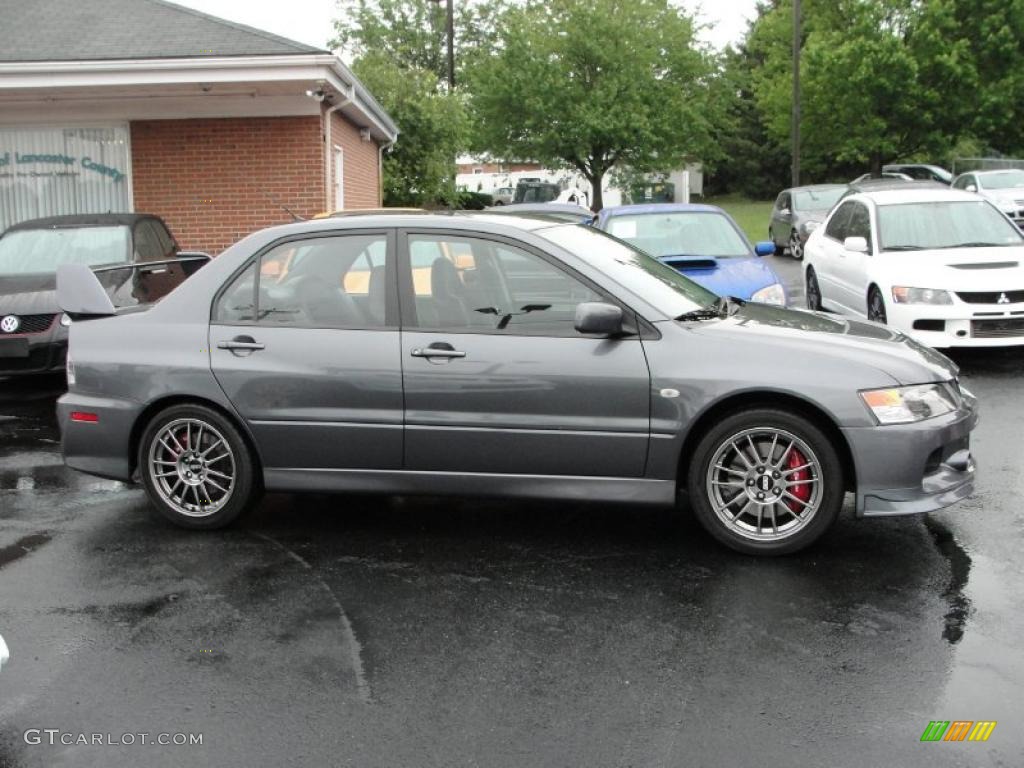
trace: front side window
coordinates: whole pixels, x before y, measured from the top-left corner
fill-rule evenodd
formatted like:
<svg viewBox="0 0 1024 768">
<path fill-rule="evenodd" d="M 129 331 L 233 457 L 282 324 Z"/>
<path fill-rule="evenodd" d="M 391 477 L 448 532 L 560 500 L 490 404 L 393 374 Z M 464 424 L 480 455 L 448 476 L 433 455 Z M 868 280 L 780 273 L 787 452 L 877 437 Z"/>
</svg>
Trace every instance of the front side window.
<svg viewBox="0 0 1024 768">
<path fill-rule="evenodd" d="M 0 238 L 0 276 L 27 274 L 53 274 L 60 264 L 73 263 L 94 266 L 123 264 L 129 261 L 129 228 L 124 226 L 94 227 L 10 231 Z"/>
<path fill-rule="evenodd" d="M 826 236 L 839 242 L 843 242 L 847 234 L 848 224 L 853 208 L 857 204 L 852 202 L 847 202 L 837 209 L 830 218 L 826 226 L 825 232 Z"/>
<path fill-rule="evenodd" d="M 867 206 L 859 203 L 852 203 L 850 215 L 846 228 L 846 237 L 860 237 L 864 238 L 868 245 L 868 252 L 872 252 L 872 243 L 870 217 Z"/>
<path fill-rule="evenodd" d="M 657 258 L 685 256 L 714 257 L 751 257 L 751 246 L 725 215 L 711 212 L 668 212 L 615 216 L 608 220 L 608 233 Z"/>
<path fill-rule="evenodd" d="M 602 295 L 562 269 L 528 251 L 499 242 L 473 238 L 413 234 L 409 236 L 409 251 L 416 327 L 483 333 L 568 336 L 575 335 L 574 324 L 576 306 L 582 302 L 606 300 Z"/>
<path fill-rule="evenodd" d="M 215 321 L 230 324 L 255 322 L 268 325 L 327 328 L 378 328 L 386 326 L 387 237 L 378 233 L 330 236 L 298 240 L 278 245 L 265 253 L 238 276 L 222 294 L 215 312 Z"/>
<path fill-rule="evenodd" d="M 1017 246 L 1024 244 L 1024 239 L 1017 227 L 986 200 L 965 200 L 894 204 L 878 206 L 877 211 L 880 246 L 882 251 L 906 251 L 962 247 Z"/>
</svg>

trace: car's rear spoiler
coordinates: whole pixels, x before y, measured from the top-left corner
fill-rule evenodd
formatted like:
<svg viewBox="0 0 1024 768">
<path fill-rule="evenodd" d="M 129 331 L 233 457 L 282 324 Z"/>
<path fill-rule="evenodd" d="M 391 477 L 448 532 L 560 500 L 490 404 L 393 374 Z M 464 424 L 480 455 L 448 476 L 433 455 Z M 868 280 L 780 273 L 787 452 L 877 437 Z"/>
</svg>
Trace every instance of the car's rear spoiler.
<svg viewBox="0 0 1024 768">
<path fill-rule="evenodd" d="M 85 264 L 59 264 L 56 274 L 56 290 L 58 307 L 73 320 L 115 315 L 116 311 L 110 297 L 99 281 L 92 269 Z"/>
<path fill-rule="evenodd" d="M 171 259 L 130 264 L 122 264 L 94 267 L 78 264 L 65 264 L 58 267 L 56 277 L 58 306 L 73 320 L 110 316 L 118 313 L 136 311 L 146 308 L 149 304 L 123 306 L 115 306 L 110 295 L 112 289 L 105 287 L 99 276 L 114 273 L 128 273 L 122 280 L 128 280 L 134 272 L 140 275 L 165 273 L 171 265 L 179 265 L 188 277 L 211 260 L 208 254 L 197 252 L 179 252 Z"/>
</svg>

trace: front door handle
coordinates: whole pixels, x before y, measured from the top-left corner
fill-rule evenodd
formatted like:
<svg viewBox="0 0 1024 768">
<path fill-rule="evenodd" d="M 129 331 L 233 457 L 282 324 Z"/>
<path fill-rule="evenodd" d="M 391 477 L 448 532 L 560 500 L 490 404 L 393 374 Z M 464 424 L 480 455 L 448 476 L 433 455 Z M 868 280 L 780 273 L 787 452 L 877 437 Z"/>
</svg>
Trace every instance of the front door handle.
<svg viewBox="0 0 1024 768">
<path fill-rule="evenodd" d="M 411 356 L 415 357 L 432 358 L 442 358 L 449 359 L 466 357 L 466 352 L 455 350 L 450 344 L 443 342 L 437 342 L 425 348 L 415 348 L 411 350 Z"/>
<path fill-rule="evenodd" d="M 229 350 L 263 350 L 265 345 L 256 341 L 250 336 L 242 335 L 244 336 L 237 336 L 233 339 L 228 341 L 222 341 L 218 343 L 218 348 Z"/>
</svg>

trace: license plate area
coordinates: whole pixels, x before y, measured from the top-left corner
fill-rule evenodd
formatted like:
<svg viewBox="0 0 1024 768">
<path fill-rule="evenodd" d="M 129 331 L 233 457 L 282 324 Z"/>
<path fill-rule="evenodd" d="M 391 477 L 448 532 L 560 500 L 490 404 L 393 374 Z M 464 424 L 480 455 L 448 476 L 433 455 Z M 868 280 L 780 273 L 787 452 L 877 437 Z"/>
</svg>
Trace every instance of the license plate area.
<svg viewBox="0 0 1024 768">
<path fill-rule="evenodd" d="M 16 338 L 0 338 L 0 358 L 25 358 L 29 356 L 28 339 L 23 337 Z"/>
</svg>

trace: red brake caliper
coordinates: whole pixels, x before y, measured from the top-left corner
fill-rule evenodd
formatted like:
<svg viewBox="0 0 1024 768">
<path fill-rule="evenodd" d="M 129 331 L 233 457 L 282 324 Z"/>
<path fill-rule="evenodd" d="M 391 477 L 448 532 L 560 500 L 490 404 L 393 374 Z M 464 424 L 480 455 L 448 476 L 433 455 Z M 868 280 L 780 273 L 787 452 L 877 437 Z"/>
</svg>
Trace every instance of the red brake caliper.
<svg viewBox="0 0 1024 768">
<path fill-rule="evenodd" d="M 803 467 L 808 463 L 806 457 L 795 447 L 790 450 L 786 466 L 787 470 L 793 470 L 799 467 Z M 797 485 L 791 485 L 788 491 L 802 502 L 807 502 L 811 494 L 811 483 L 801 483 Z M 789 474 L 787 478 L 788 482 L 803 481 L 810 479 L 809 468 L 805 467 Z M 786 498 L 786 504 L 792 512 L 799 513 L 804 507 L 793 499 Z"/>
</svg>

